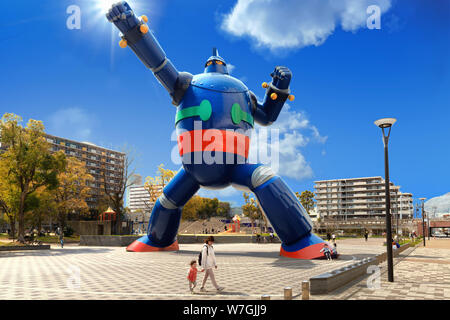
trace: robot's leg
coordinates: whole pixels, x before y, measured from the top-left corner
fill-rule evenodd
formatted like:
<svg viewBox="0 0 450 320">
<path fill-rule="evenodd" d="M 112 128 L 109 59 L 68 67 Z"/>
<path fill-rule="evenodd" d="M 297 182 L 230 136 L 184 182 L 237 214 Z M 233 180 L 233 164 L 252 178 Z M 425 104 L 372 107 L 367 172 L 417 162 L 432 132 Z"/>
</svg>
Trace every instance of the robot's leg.
<svg viewBox="0 0 450 320">
<path fill-rule="evenodd" d="M 255 194 L 264 213 L 275 230 L 282 243 L 280 251 L 280 255 L 293 258 L 306 259 L 324 258 L 324 253 L 319 251 L 325 246 L 326 242 L 316 235 L 312 234 L 312 223 L 307 213 L 295 195 L 280 177 L 276 176 L 269 167 L 261 165 L 247 164 L 237 166 L 233 175 L 233 184 L 238 187 L 247 187 Z"/>
<path fill-rule="evenodd" d="M 146 235 L 135 241 L 127 247 L 127 251 L 141 252 L 160 251 L 174 251 L 179 249 L 176 237 L 180 223 L 182 208 L 187 201 L 197 192 L 200 187 L 196 180 L 182 168 L 164 189 L 163 192 L 154 205 L 149 222 L 148 230 Z"/>
</svg>

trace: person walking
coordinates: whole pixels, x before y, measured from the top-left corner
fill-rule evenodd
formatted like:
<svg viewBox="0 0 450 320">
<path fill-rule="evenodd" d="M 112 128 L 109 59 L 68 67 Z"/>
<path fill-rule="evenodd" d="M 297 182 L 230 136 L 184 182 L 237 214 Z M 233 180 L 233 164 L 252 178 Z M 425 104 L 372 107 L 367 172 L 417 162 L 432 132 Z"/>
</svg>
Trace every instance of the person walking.
<svg viewBox="0 0 450 320">
<path fill-rule="evenodd" d="M 367 230 L 366 230 L 364 234 L 365 240 L 367 243 L 368 239 L 369 234 Z"/>
<path fill-rule="evenodd" d="M 64 235 L 63 231 L 60 231 L 59 237 L 61 248 L 63 248 L 64 242 Z"/>
<path fill-rule="evenodd" d="M 331 235 L 328 231 L 327 236 L 327 241 L 330 241 L 331 239 Z"/>
<path fill-rule="evenodd" d="M 205 285 L 209 276 L 213 285 L 217 291 L 222 291 L 224 288 L 218 285 L 216 282 L 214 274 L 213 269 L 217 269 L 217 267 L 213 245 L 214 241 L 214 236 L 210 236 L 205 239 L 205 244 L 202 249 L 201 265 L 202 269 L 201 272 L 205 272 L 205 273 L 200 290 L 202 292 L 206 292 Z"/>
<path fill-rule="evenodd" d="M 335 244 L 336 244 L 336 235 L 333 233 L 331 237 L 332 239 L 332 243 Z"/>
<path fill-rule="evenodd" d="M 194 294 L 194 288 L 196 287 L 197 283 L 197 281 L 196 283 L 198 269 L 197 268 L 197 262 L 196 260 L 192 260 L 190 263 L 190 267 L 187 278 L 189 282 L 189 287 L 191 294 Z"/>
</svg>

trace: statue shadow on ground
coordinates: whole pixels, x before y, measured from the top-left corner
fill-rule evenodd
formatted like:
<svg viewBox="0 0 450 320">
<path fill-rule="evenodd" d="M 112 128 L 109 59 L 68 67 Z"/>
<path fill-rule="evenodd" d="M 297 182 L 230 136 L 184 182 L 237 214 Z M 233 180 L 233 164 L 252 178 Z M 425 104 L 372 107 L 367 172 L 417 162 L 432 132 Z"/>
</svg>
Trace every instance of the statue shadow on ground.
<svg viewBox="0 0 450 320">
<path fill-rule="evenodd" d="M 53 248 L 49 250 L 33 250 L 9 251 L 5 251 L 0 253 L 0 259 L 3 257 L 8 257 L 39 256 L 61 256 L 65 255 L 88 254 L 102 254 L 111 252 L 114 249 L 104 248 L 81 248 L 77 247 L 77 249 L 73 250 L 65 248 Z"/>
<path fill-rule="evenodd" d="M 217 292 L 213 290 L 209 291 L 203 292 L 196 292 L 191 296 L 215 296 L 219 295 L 234 296 L 249 296 L 249 294 L 248 293 L 238 292 L 233 292 L 225 291 Z"/>
<path fill-rule="evenodd" d="M 216 257 L 225 257 L 234 256 L 243 257 L 266 258 L 271 258 L 277 260 L 269 262 L 273 266 L 290 269 L 309 269 L 313 267 L 317 266 L 319 261 L 325 262 L 324 259 L 306 260 L 289 258 L 280 256 L 278 251 L 270 252 L 261 252 L 243 251 L 241 252 L 235 251 L 231 252 L 215 252 Z M 330 264 L 334 261 L 342 262 L 344 261 L 359 260 L 376 255 L 372 254 L 352 254 L 354 255 L 346 254 L 341 254 L 339 258 L 329 262 Z M 180 250 L 175 253 L 178 254 L 185 255 L 193 257 L 197 257 L 200 251 L 194 250 Z"/>
</svg>

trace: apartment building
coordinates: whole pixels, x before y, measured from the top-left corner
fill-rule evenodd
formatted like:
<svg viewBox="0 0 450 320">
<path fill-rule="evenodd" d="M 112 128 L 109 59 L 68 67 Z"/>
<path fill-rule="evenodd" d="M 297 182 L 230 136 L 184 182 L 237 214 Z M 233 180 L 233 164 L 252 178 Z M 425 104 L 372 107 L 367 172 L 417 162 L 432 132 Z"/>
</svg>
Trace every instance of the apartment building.
<svg viewBox="0 0 450 320">
<path fill-rule="evenodd" d="M 320 217 L 335 217 L 344 219 L 384 217 L 386 213 L 385 204 L 385 180 L 381 177 L 364 177 L 362 178 L 339 179 L 315 181 L 315 191 L 317 203 L 317 212 Z M 413 218 L 413 201 L 411 193 L 404 193 L 400 191 L 400 187 L 390 183 L 391 213 L 393 217 L 404 219 Z"/>
<path fill-rule="evenodd" d="M 104 195 L 104 185 L 106 181 L 109 188 L 119 187 L 122 182 L 124 169 L 124 162 L 125 154 L 121 152 L 101 147 L 88 142 L 80 142 L 47 134 L 45 134 L 46 140 L 50 143 L 52 152 L 56 152 L 61 150 L 68 156 L 74 157 L 85 163 L 87 171 L 95 180 L 90 183 L 91 191 L 90 195 L 85 201 L 91 209 L 96 209 L 100 198 Z"/>
</svg>

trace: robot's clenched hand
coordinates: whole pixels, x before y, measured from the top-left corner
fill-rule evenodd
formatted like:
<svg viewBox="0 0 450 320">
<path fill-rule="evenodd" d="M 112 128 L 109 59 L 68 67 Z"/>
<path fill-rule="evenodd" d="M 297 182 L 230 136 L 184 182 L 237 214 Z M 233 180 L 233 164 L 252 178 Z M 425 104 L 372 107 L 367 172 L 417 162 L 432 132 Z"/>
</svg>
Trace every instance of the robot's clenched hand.
<svg viewBox="0 0 450 320">
<path fill-rule="evenodd" d="M 190 74 L 184 73 L 179 73 L 170 60 L 166 57 L 165 53 L 153 35 L 146 23 L 148 20 L 147 16 L 136 17 L 128 3 L 123 0 L 113 5 L 106 15 L 107 19 L 115 25 L 121 32 L 122 39 L 119 44 L 122 48 L 129 46 L 143 63 L 152 71 L 157 79 L 166 89 L 173 98 L 173 102 L 177 105 L 182 94 L 192 78 Z"/>
</svg>

